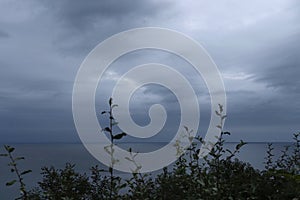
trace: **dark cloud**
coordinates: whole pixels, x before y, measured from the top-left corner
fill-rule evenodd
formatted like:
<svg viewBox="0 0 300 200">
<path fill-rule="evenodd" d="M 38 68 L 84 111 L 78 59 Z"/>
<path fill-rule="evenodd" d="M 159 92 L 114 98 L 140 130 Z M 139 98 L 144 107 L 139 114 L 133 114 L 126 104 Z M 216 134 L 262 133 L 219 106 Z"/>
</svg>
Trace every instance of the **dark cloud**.
<svg viewBox="0 0 300 200">
<path fill-rule="evenodd" d="M 300 81 L 299 77 L 300 73 L 300 59 L 299 55 L 300 49 L 300 28 L 299 33 L 291 38 L 287 38 L 275 45 L 271 48 L 266 50 L 266 51 L 262 57 L 258 55 L 257 58 L 257 66 L 262 66 L 256 70 L 261 71 L 253 78 L 257 81 L 260 81 L 265 83 L 268 87 L 272 87 L 276 89 L 280 89 L 281 92 L 294 94 L 296 95 L 300 93 L 300 87 L 299 89 Z"/>
<path fill-rule="evenodd" d="M 126 27 L 130 24 L 139 22 L 141 24 L 148 18 L 154 18 L 158 13 L 162 12 L 166 12 L 168 8 L 172 6 L 171 2 L 149 1 L 137 1 L 139 0 L 127 1 L 108 0 L 100 1 L 79 1 L 65 0 L 60 2 L 46 1 L 46 4 L 50 5 L 51 12 L 57 12 L 57 20 L 76 29 L 83 31 L 98 24 L 100 24 L 107 20 L 110 24 L 112 26 L 117 23 L 119 27 L 121 24 L 126 23 Z"/>
<path fill-rule="evenodd" d="M 59 37 L 54 42 L 61 51 L 68 54 L 85 55 L 101 41 L 118 32 L 133 28 L 144 26 L 155 26 L 157 21 L 162 18 L 166 18 L 167 19 L 172 16 L 172 8 L 174 4 L 170 1 L 155 1 L 157 0 L 141 1 L 136 0 L 128 1 L 107 0 L 101 1 L 77 1 L 65 0 L 60 2 L 49 1 L 43 1 L 49 15 L 53 16 L 60 29 Z"/>
<path fill-rule="evenodd" d="M 176 1 L 118 1 L 114 0 L 96 1 L 29 1 L 21 3 L 0 3 L 0 37 L 1 41 L 0 50 L 1 55 L 0 64 L 0 112 L 1 141 L 79 141 L 72 120 L 71 103 L 73 82 L 79 66 L 89 51 L 106 38 L 121 31 L 142 26 L 159 26 L 174 29 L 188 34 L 203 44 L 217 64 L 223 74 L 228 98 L 228 113 L 227 128 L 233 131 L 233 139 L 242 139 L 255 141 L 270 140 L 289 140 L 291 133 L 297 130 L 300 113 L 300 88 L 299 76 L 300 65 L 299 55 L 300 49 L 299 2 L 294 0 L 284 1 L 255 1 L 231 4 L 227 2 L 216 7 L 214 3 L 202 1 L 197 2 L 191 1 L 184 2 Z M 149 106 L 159 100 L 170 110 L 178 108 L 175 96 L 161 88 L 146 87 L 136 94 L 134 102 L 137 106 L 133 110 L 144 109 L 134 117 L 140 123 L 149 121 L 147 114 Z M 168 64 L 182 71 L 195 87 L 198 96 L 207 98 L 207 92 L 199 77 L 195 76 L 193 71 L 185 70 L 185 63 L 168 55 L 156 54 L 149 54 L 147 58 L 140 59 L 136 53 L 132 59 L 123 59 L 119 66 L 133 65 L 151 61 Z M 102 101 L 97 101 L 98 110 L 105 108 L 116 77 L 108 77 L 99 95 Z M 127 68 L 118 69 L 114 69 L 118 78 Z M 204 104 L 204 116 L 209 116 L 209 105 Z M 174 129 L 169 125 L 166 130 Z M 162 97 L 156 99 L 152 96 Z"/>
</svg>

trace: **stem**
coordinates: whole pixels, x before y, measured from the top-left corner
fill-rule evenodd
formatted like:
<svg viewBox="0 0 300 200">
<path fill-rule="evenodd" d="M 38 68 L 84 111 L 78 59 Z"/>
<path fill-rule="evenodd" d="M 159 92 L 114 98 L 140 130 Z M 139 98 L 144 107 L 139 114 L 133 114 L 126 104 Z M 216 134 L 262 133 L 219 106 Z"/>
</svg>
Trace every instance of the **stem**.
<svg viewBox="0 0 300 200">
<path fill-rule="evenodd" d="M 22 193 L 22 198 L 25 200 L 27 200 L 27 193 L 25 189 L 25 185 L 23 181 L 22 182 L 22 178 L 17 167 L 15 166 L 17 165 L 14 158 L 12 157 L 11 152 L 8 151 L 8 153 L 9 157 L 12 162 L 12 165 L 18 178 L 18 182 L 20 183 L 20 189 L 23 194 Z"/>
<path fill-rule="evenodd" d="M 112 108 L 112 104 L 110 100 L 109 110 L 110 108 L 109 113 L 110 118 L 109 121 L 110 134 L 111 144 L 111 161 L 110 178 L 110 199 L 112 199 L 113 182 L 113 164 L 114 166 L 113 161 L 114 163 L 113 158 L 114 160 L 113 155 L 113 147 L 114 141 L 112 127 L 113 127 L 113 123 Z"/>
</svg>

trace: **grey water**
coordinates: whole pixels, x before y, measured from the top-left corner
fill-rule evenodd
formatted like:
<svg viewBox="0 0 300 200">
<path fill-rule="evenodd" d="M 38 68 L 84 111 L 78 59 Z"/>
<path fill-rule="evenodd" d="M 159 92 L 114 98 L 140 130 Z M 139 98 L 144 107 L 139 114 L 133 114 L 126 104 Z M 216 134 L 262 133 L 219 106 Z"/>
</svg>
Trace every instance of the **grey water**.
<svg viewBox="0 0 300 200">
<path fill-rule="evenodd" d="M 16 148 L 17 149 L 13 152 L 14 156 L 24 156 L 25 160 L 19 161 L 19 169 L 24 170 L 31 169 L 33 172 L 24 176 L 27 188 L 32 188 L 36 186 L 38 181 L 41 181 L 42 176 L 40 175 L 41 167 L 48 166 L 48 167 L 53 166 L 58 169 L 64 167 L 67 162 L 76 164 L 75 171 L 89 175 L 90 171 L 88 170 L 93 166 L 98 165 L 104 169 L 106 167 L 92 156 L 89 153 L 82 144 L 8 144 Z M 255 168 L 260 169 L 264 169 L 264 158 L 266 155 L 267 143 L 249 143 L 243 147 L 237 157 L 242 161 L 250 163 Z M 10 172 L 10 169 L 7 165 L 9 161 L 7 157 L 0 157 L 0 200 L 8 200 L 17 198 L 19 194 L 17 185 L 7 187 L 4 183 L 16 178 L 15 174 Z M 167 143 L 124 143 L 122 148 L 134 147 L 134 150 L 138 152 L 146 152 L 163 146 Z M 292 143 L 273 143 L 274 151 L 275 156 L 279 156 L 281 151 L 287 146 L 292 146 Z M 233 149 L 238 143 L 226 143 L 225 148 Z M 118 175 L 124 178 L 129 178 L 130 174 L 121 172 L 117 172 Z M 0 153 L 4 153 L 3 144 L 0 147 Z M 159 171 L 153 173 L 155 174 L 159 173 Z"/>
</svg>

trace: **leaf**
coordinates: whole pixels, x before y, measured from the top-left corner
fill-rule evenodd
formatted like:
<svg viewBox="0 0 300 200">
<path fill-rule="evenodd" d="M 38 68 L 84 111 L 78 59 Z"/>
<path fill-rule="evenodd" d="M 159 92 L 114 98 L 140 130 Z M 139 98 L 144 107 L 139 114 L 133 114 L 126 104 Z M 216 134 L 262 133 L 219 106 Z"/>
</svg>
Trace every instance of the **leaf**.
<svg viewBox="0 0 300 200">
<path fill-rule="evenodd" d="M 16 180 L 12 180 L 12 181 L 6 183 L 6 186 L 10 186 L 14 184 L 15 182 L 16 184 Z"/>
<path fill-rule="evenodd" d="M 236 145 L 236 150 L 238 150 L 243 146 L 248 143 L 244 142 L 241 140 L 239 144 Z"/>
<path fill-rule="evenodd" d="M 231 135 L 231 133 L 226 131 L 227 132 L 223 132 L 224 135 Z"/>
<path fill-rule="evenodd" d="M 118 124 L 118 122 L 114 122 L 113 121 L 112 126 L 114 126 Z"/>
<path fill-rule="evenodd" d="M 8 162 L 8 166 L 14 166 L 18 165 L 14 162 L 10 162 L 9 164 Z"/>
<path fill-rule="evenodd" d="M 221 116 L 221 114 L 217 111 L 215 111 L 216 115 Z"/>
<path fill-rule="evenodd" d="M 23 171 L 20 175 L 24 175 L 32 172 L 32 170 L 25 170 L 27 171 Z"/>
<path fill-rule="evenodd" d="M 117 106 L 119 105 L 116 104 L 112 105 L 111 109 L 112 108 L 119 107 Z"/>
<path fill-rule="evenodd" d="M 231 155 L 232 153 L 232 151 L 228 149 L 225 150 L 230 153 Z"/>
<path fill-rule="evenodd" d="M 106 127 L 102 130 L 109 132 L 111 132 L 111 129 L 108 127 Z"/>
<path fill-rule="evenodd" d="M 101 114 L 103 114 L 108 113 L 106 111 L 102 111 Z"/>
<path fill-rule="evenodd" d="M 112 153 L 108 150 L 109 146 L 105 146 L 107 147 L 104 147 L 104 149 L 110 156 L 111 154 Z"/>
<path fill-rule="evenodd" d="M 220 129 L 222 129 L 222 126 L 220 125 L 215 126 Z"/>
<path fill-rule="evenodd" d="M 125 133 L 123 132 L 121 133 L 114 136 L 113 135 L 113 139 L 120 139 L 128 134 Z"/>
<path fill-rule="evenodd" d="M 198 179 L 197 181 L 201 186 L 205 186 L 205 184 L 203 180 L 202 179 Z"/>
<path fill-rule="evenodd" d="M 219 109 L 222 114 L 223 111 L 223 105 L 219 104 L 217 105 L 219 105 Z"/>
<path fill-rule="evenodd" d="M 22 157 L 17 157 L 16 159 L 15 157 L 15 161 L 20 160 L 24 160 L 26 158 Z"/>
<path fill-rule="evenodd" d="M 186 131 L 187 133 L 189 130 L 187 126 L 186 126 L 184 126 L 184 128 Z"/>
<path fill-rule="evenodd" d="M 128 157 L 125 157 L 125 159 L 131 162 L 133 162 L 133 160 Z"/>
<path fill-rule="evenodd" d="M 7 157 L 9 155 L 7 154 L 0 154 L 0 156 Z"/>
<path fill-rule="evenodd" d="M 226 118 L 227 116 L 228 115 L 223 115 L 221 118 L 222 120 Z"/>
<path fill-rule="evenodd" d="M 112 100 L 114 99 L 110 98 L 109 100 L 109 104 L 111 107 L 112 104 Z"/>
<path fill-rule="evenodd" d="M 198 154 L 193 154 L 193 158 L 196 160 L 200 159 L 199 158 Z"/>
<path fill-rule="evenodd" d="M 5 150 L 6 148 L 7 152 L 11 153 L 16 149 L 14 148 L 9 146 L 5 146 Z"/>
</svg>

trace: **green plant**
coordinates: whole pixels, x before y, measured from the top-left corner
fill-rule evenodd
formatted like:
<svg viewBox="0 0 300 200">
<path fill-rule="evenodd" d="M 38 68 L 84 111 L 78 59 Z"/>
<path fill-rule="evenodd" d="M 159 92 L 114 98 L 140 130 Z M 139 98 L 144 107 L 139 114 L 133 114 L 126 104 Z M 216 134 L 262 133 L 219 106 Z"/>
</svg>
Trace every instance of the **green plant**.
<svg viewBox="0 0 300 200">
<path fill-rule="evenodd" d="M 129 149 L 130 155 L 126 159 L 133 163 L 135 167 L 132 171 L 132 177 L 127 180 L 115 175 L 113 170 L 114 162 L 118 162 L 113 157 L 113 146 L 106 147 L 112 158 L 109 170 L 100 169 L 98 166 L 92 167 L 90 176 L 75 171 L 75 165 L 67 163 L 63 169 L 57 169 L 54 167 L 42 167 L 42 181 L 38 182 L 38 187 L 28 192 L 25 189 L 25 184 L 22 176 L 30 171 L 30 170 L 19 173 L 16 162 L 25 158 L 14 158 L 12 155 L 14 148 L 5 145 L 6 154 L 1 154 L 2 156 L 9 157 L 11 161 L 9 164 L 11 171 L 17 174 L 18 180 L 9 181 L 7 185 L 11 185 L 19 181 L 22 195 L 19 199 L 42 200 L 62 200 L 78 199 L 95 200 L 102 199 L 106 200 L 111 199 L 123 199 L 127 200 L 144 199 L 157 199 L 161 200 L 178 199 L 186 199 L 190 200 L 199 199 L 207 200 L 250 199 L 264 200 L 265 199 L 291 199 L 295 200 L 300 198 L 300 172 L 299 168 L 300 144 L 300 133 L 294 134 L 294 145 L 284 149 L 277 159 L 274 159 L 272 144 L 268 144 L 264 170 L 259 170 L 255 169 L 249 164 L 241 161 L 237 159 L 237 155 L 242 147 L 247 143 L 241 141 L 232 149 L 225 148 L 226 138 L 230 136 L 229 132 L 223 131 L 223 126 L 226 116 L 223 112 L 223 108 L 220 104 L 219 109 L 216 113 L 220 118 L 220 123 L 217 127 L 220 129 L 221 133 L 208 155 L 201 159 L 198 157 L 201 145 L 207 145 L 201 137 L 190 138 L 192 131 L 185 127 L 184 137 L 189 137 L 190 145 L 186 150 L 181 145 L 180 141 L 176 142 L 175 146 L 177 150 L 178 159 L 173 166 L 166 167 L 156 176 L 149 174 L 144 174 L 140 173 L 141 166 L 135 159 L 138 154 Z M 103 114 L 107 113 L 109 117 L 109 126 L 102 130 L 109 134 L 112 144 L 127 134 L 113 134 L 113 126 L 117 124 L 112 114 L 112 110 L 115 106 L 110 98 L 109 103 L 110 109 L 101 113 Z"/>
<path fill-rule="evenodd" d="M 111 200 L 112 198 L 113 192 L 118 193 L 114 189 L 117 183 L 119 186 L 119 183 L 120 181 L 118 177 L 114 177 L 114 165 L 120 160 L 115 159 L 114 154 L 115 148 L 114 150 L 115 140 L 119 140 L 126 136 L 127 134 L 123 132 L 116 134 L 114 134 L 113 127 L 118 124 L 113 115 L 113 109 L 118 106 L 117 104 L 113 104 L 113 100 L 111 97 L 109 100 L 109 110 L 107 111 L 102 111 L 101 114 L 108 114 L 109 118 L 109 126 L 104 128 L 102 131 L 107 132 L 109 135 L 111 144 L 108 146 L 104 147 L 105 151 L 110 155 L 111 159 L 111 163 L 109 168 L 110 178 L 110 193 L 109 195 Z"/>
<path fill-rule="evenodd" d="M 131 148 L 129 148 L 129 155 L 131 156 L 124 158 L 126 159 L 132 163 L 136 167 L 130 171 L 132 171 L 132 176 L 133 177 L 128 180 L 126 180 L 128 190 L 126 196 L 125 194 L 126 199 L 154 199 L 156 198 L 152 195 L 156 193 L 154 193 L 155 185 L 151 177 L 151 174 L 143 173 L 145 174 L 140 173 L 140 171 L 142 167 L 139 163 L 137 163 L 135 159 L 138 154 L 138 152 L 133 152 Z"/>
<path fill-rule="evenodd" d="M 6 145 L 4 145 L 4 146 L 6 153 L 2 154 L 0 154 L 0 156 L 7 157 L 11 160 L 10 161 L 8 164 L 9 167 L 11 172 L 16 174 L 17 178 L 18 179 L 14 179 L 6 183 L 6 186 L 11 186 L 18 182 L 21 195 L 21 196 L 16 199 L 28 200 L 28 195 L 25 186 L 26 186 L 24 180 L 23 176 L 33 171 L 30 170 L 20 171 L 18 167 L 18 161 L 26 159 L 23 157 L 15 157 L 12 155 L 15 149 L 16 148 Z"/>
<path fill-rule="evenodd" d="M 74 164 L 67 163 L 64 169 L 57 170 L 54 166 L 48 167 L 43 167 L 41 174 L 43 178 L 41 182 L 38 182 L 39 187 L 34 190 L 30 192 L 31 198 L 35 197 L 37 199 L 73 199 L 84 200 L 89 196 L 91 188 L 88 177 L 84 174 L 79 173 L 74 170 L 75 166 Z"/>
</svg>

